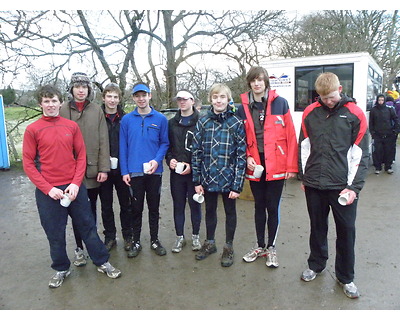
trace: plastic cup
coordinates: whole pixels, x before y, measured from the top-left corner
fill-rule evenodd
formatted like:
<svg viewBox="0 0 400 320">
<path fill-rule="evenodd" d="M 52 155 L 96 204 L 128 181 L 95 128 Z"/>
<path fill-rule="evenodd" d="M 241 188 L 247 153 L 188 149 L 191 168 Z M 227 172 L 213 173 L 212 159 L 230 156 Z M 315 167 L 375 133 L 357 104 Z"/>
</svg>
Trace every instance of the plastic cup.
<svg viewBox="0 0 400 320">
<path fill-rule="evenodd" d="M 117 169 L 118 163 L 118 158 L 114 157 L 110 157 L 110 165 L 111 169 Z"/>
<path fill-rule="evenodd" d="M 179 174 L 180 174 L 184 171 L 184 167 L 185 167 L 184 163 L 180 162 L 179 161 L 176 165 L 175 172 Z"/>
<path fill-rule="evenodd" d="M 261 165 L 256 165 L 254 171 L 253 175 L 254 175 L 255 178 L 260 178 L 264 170 L 264 167 Z"/>
<path fill-rule="evenodd" d="M 62 196 L 64 197 L 60 199 L 60 204 L 64 207 L 68 207 L 70 205 L 71 201 L 69 197 L 68 193 L 66 193 Z"/>
<path fill-rule="evenodd" d="M 349 198 L 350 193 L 348 192 L 345 193 L 339 196 L 338 200 L 339 204 L 342 204 L 340 205 L 344 206 L 346 205 Z"/>
<path fill-rule="evenodd" d="M 201 194 L 197 194 L 197 193 L 193 195 L 193 200 L 199 203 L 203 203 L 204 201 L 204 196 Z"/>
<path fill-rule="evenodd" d="M 148 174 L 148 170 L 149 171 L 151 166 L 149 162 L 145 162 L 147 163 L 143 163 L 143 170 L 145 174 Z"/>
</svg>

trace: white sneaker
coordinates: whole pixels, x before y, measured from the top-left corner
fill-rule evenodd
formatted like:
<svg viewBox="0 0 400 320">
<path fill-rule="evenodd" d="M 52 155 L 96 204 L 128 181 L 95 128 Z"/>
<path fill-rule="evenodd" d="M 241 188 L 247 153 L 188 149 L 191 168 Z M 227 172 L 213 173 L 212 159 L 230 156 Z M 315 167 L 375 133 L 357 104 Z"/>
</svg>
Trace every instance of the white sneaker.
<svg viewBox="0 0 400 320">
<path fill-rule="evenodd" d="M 70 270 L 65 270 L 67 271 L 57 271 L 52 277 L 49 282 L 49 287 L 52 288 L 56 288 L 62 285 L 63 282 L 66 277 L 70 274 Z"/>
<path fill-rule="evenodd" d="M 247 262 L 251 262 L 255 261 L 258 257 L 263 257 L 267 256 L 268 253 L 266 248 L 259 247 L 255 247 L 251 249 L 250 250 L 250 251 L 243 256 L 243 260 Z"/>
<path fill-rule="evenodd" d="M 102 273 L 106 273 L 108 277 L 115 279 L 121 276 L 121 271 L 112 266 L 108 261 L 100 266 L 98 266 L 97 270 Z"/>
<path fill-rule="evenodd" d="M 86 259 L 85 255 L 82 249 L 78 247 L 79 248 L 76 248 L 74 253 L 75 255 L 75 259 L 73 263 L 76 267 L 85 266 L 87 262 Z"/>
<path fill-rule="evenodd" d="M 346 296 L 352 299 L 360 298 L 359 297 L 360 295 L 356 286 L 353 282 L 346 284 L 344 284 L 339 281 L 338 281 L 340 285 L 341 285 Z"/>
<path fill-rule="evenodd" d="M 279 265 L 276 253 L 276 251 L 275 247 L 271 246 L 267 249 L 267 251 L 266 266 L 272 268 L 277 268 Z"/>
<path fill-rule="evenodd" d="M 177 238 L 172 249 L 172 252 L 179 253 L 186 244 L 186 239 L 185 241 L 184 236 L 177 236 Z"/>
<path fill-rule="evenodd" d="M 200 250 L 202 246 L 200 240 L 199 235 L 194 235 L 193 233 L 192 238 L 192 249 L 193 251 L 197 251 Z"/>
</svg>

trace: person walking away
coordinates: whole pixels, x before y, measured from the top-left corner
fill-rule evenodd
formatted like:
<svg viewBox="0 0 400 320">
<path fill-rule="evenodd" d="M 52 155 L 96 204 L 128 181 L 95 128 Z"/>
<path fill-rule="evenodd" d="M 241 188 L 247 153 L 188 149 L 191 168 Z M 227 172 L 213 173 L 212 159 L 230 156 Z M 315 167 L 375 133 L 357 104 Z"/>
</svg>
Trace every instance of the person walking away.
<svg viewBox="0 0 400 320">
<path fill-rule="evenodd" d="M 216 251 L 215 234 L 217 223 L 217 213 L 218 195 L 221 194 L 224 206 L 226 219 L 225 228 L 225 243 L 221 259 L 221 266 L 230 267 L 234 262 L 233 242 L 237 224 L 236 199 L 240 196 L 243 186 L 246 163 L 246 153 L 245 134 L 243 122 L 233 111 L 229 104 L 232 99 L 231 89 L 223 84 L 216 84 L 211 87 L 209 94 L 209 100 L 212 105 L 211 110 L 197 122 L 193 141 L 192 166 L 196 194 L 204 194 L 206 214 L 205 218 L 206 226 L 206 239 L 200 250 L 194 257 L 198 260 L 203 260 Z"/>
<path fill-rule="evenodd" d="M 192 199 L 195 193 L 195 189 L 191 165 L 192 149 L 192 143 L 195 126 L 199 117 L 199 113 L 195 106 L 195 100 L 192 94 L 186 90 L 182 90 L 177 93 L 175 99 L 179 110 L 174 117 L 169 120 L 168 124 L 169 140 L 170 144 L 166 156 L 166 162 L 170 170 L 170 188 L 173 201 L 173 213 L 175 229 L 177 238 L 172 248 L 172 252 L 179 253 L 186 244 L 186 240 L 184 236 L 185 212 L 186 203 L 188 203 L 190 208 L 192 228 L 192 250 L 197 251 L 201 248 L 201 244 L 199 235 L 201 219 L 201 204 Z M 177 167 L 177 163 L 184 166 L 184 170 L 180 173 Z"/>
<path fill-rule="evenodd" d="M 49 281 L 49 288 L 56 288 L 61 286 L 64 280 L 70 273 L 70 261 L 66 252 L 66 227 L 69 214 L 80 234 L 90 256 L 98 271 L 106 274 L 111 278 L 117 278 L 121 276 L 121 271 L 112 266 L 109 262 L 109 253 L 97 234 L 97 228 L 91 210 L 85 185 L 82 183 L 86 169 L 86 150 L 84 140 L 78 125 L 74 122 L 59 116 L 59 112 L 62 101 L 62 96 L 59 90 L 52 86 L 47 85 L 40 88 L 37 93 L 37 100 L 43 112 L 42 117 L 26 127 L 23 140 L 23 164 L 24 170 L 29 178 L 36 187 L 35 196 L 41 224 L 46 234 L 49 243 L 52 262 L 51 266 L 56 272 Z M 68 209 L 60 203 L 65 200 L 70 203 Z"/>
<path fill-rule="evenodd" d="M 131 191 L 133 218 L 133 242 L 128 254 L 129 259 L 135 257 L 140 253 L 142 247 L 140 242 L 142 223 L 142 219 L 145 196 L 147 202 L 149 218 L 151 248 L 158 255 L 162 256 L 166 254 L 166 250 L 162 245 L 158 237 L 160 212 L 159 210 L 161 191 L 163 166 L 162 163 L 169 146 L 168 133 L 168 121 L 166 117 L 156 110 L 150 105 L 151 93 L 150 89 L 147 84 L 141 82 L 134 85 L 132 91 L 132 96 L 134 101 L 137 106 L 133 111 L 123 117 L 120 128 L 120 154 L 121 174 L 124 182 L 129 186 Z"/>
<path fill-rule="evenodd" d="M 354 274 L 355 254 L 354 250 L 356 230 L 355 226 L 358 197 L 363 186 L 368 169 L 369 154 L 368 141 L 368 125 L 364 112 L 351 99 L 342 93 L 342 87 L 337 76 L 333 73 L 327 72 L 319 75 L 315 83 L 315 89 L 319 96 L 318 100 L 306 108 L 303 113 L 299 141 L 299 174 L 305 194 L 310 221 L 310 254 L 308 260 L 308 267 L 301 275 L 302 280 L 308 282 L 314 280 L 325 268 L 329 256 L 327 239 L 328 227 L 328 216 L 331 208 L 336 227 L 336 251 L 335 268 L 336 278 L 348 298 L 359 298 L 359 292 L 354 282 Z M 338 198 L 342 195 L 348 196 L 346 205 L 339 204 Z"/>
<path fill-rule="evenodd" d="M 246 178 L 250 180 L 250 187 L 254 198 L 255 208 L 255 225 L 257 240 L 256 246 L 243 256 L 243 260 L 247 262 L 253 262 L 259 257 L 266 257 L 266 267 L 275 268 L 279 266 L 276 249 L 276 243 L 280 220 L 280 206 L 283 187 L 286 179 L 296 177 L 298 170 L 297 140 L 293 122 L 287 100 L 279 96 L 275 90 L 271 90 L 268 73 L 263 67 L 251 67 L 246 77 L 247 83 L 251 91 L 241 94 L 242 105 L 238 108 L 238 113 L 245 121 L 247 156 Z M 255 176 L 255 167 L 261 165 L 263 169 L 261 177 Z M 265 243 L 265 236 L 266 224 L 268 231 L 268 241 Z"/>
<path fill-rule="evenodd" d="M 87 164 L 84 178 L 84 182 L 90 201 L 92 214 L 94 218 L 95 222 L 97 222 L 96 204 L 99 192 L 100 184 L 107 179 L 107 174 L 110 170 L 110 162 L 108 133 L 107 126 L 103 112 L 99 106 L 91 101 L 93 97 L 93 90 L 91 86 L 90 80 L 86 74 L 81 72 L 76 72 L 72 75 L 68 90 L 69 101 L 64 102 L 60 110 L 60 116 L 71 120 L 77 123 L 82 133 L 85 142 L 87 155 Z M 86 256 L 84 252 L 82 238 L 73 222 L 73 228 L 76 244 L 74 265 L 79 266 L 86 266 Z"/>
<path fill-rule="evenodd" d="M 105 237 L 104 243 L 109 251 L 117 244 L 116 237 L 116 229 L 114 212 L 113 207 L 114 195 L 114 187 L 116 192 L 120 209 L 120 219 L 122 235 L 124 240 L 124 249 L 129 252 L 132 242 L 133 233 L 132 230 L 132 214 L 129 188 L 122 179 L 119 161 L 119 140 L 120 122 L 125 114 L 121 105 L 122 93 L 118 85 L 114 83 L 110 83 L 104 89 L 102 94 L 103 100 L 102 109 L 104 113 L 108 129 L 111 167 L 107 180 L 101 183 L 99 196 L 101 201 L 101 212 L 104 229 L 103 233 Z"/>
</svg>

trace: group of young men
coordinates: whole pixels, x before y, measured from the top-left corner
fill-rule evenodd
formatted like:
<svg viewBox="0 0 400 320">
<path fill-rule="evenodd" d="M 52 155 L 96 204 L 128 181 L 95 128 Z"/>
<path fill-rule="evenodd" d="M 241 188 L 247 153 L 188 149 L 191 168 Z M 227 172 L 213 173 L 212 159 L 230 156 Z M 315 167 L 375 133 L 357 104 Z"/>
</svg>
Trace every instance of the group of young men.
<svg viewBox="0 0 400 320">
<path fill-rule="evenodd" d="M 245 178 L 249 180 L 255 206 L 254 215 L 257 244 L 242 257 L 245 262 L 253 262 L 259 257 L 265 257 L 267 266 L 274 269 L 279 266 L 276 248 L 280 219 L 280 204 L 284 181 L 299 175 L 306 198 L 311 228 L 308 267 L 301 275 L 302 280 L 311 281 L 325 269 L 328 258 L 327 237 L 329 212 L 331 207 L 336 224 L 337 238 L 335 270 L 337 278 L 348 298 L 356 298 L 360 295 L 354 283 L 354 259 L 355 221 L 358 195 L 363 186 L 368 167 L 367 122 L 364 114 L 351 99 L 341 93 L 342 87 L 337 76 L 332 73 L 323 73 L 317 79 L 315 85 L 320 98 L 304 111 L 299 140 L 297 140 L 288 102 L 271 89 L 267 71 L 261 67 L 251 67 L 246 78 L 249 90 L 241 95 L 242 103 L 238 110 L 234 110 L 231 90 L 224 84 L 213 85 L 209 93 L 210 110 L 201 118 L 195 107 L 196 102 L 193 94 L 186 90 L 179 91 L 175 97 L 179 110 L 170 121 L 150 105 L 151 91 L 146 83 L 138 83 L 133 86 L 132 96 L 137 108 L 125 115 L 121 106 L 121 92 L 116 84 L 108 84 L 103 91 L 103 108 L 92 103 L 88 97 L 93 93 L 88 77 L 82 73 L 74 73 L 70 86 L 71 99 L 62 106 L 62 96 L 55 87 L 45 86 L 39 90 L 38 101 L 43 110 L 43 117 L 26 128 L 23 147 L 24 170 L 36 187 L 36 198 L 40 219 L 49 241 L 53 268 L 57 271 L 50 281 L 49 287 L 58 287 L 69 273 L 70 264 L 66 253 L 65 232 L 68 215 L 72 218 L 77 247 L 74 264 L 78 266 L 87 264 L 82 241 L 86 246 L 88 254 L 100 271 L 112 278 L 120 277 L 121 272 L 109 264 L 109 251 L 117 243 L 112 194 L 115 186 L 120 206 L 120 217 L 125 249 L 129 258 L 136 257 L 142 249 L 141 240 L 142 216 L 145 198 L 148 205 L 151 249 L 161 256 L 167 254 L 158 237 L 160 212 L 159 207 L 164 157 L 170 170 L 170 181 L 176 237 L 171 252 L 179 253 L 187 243 L 184 233 L 185 207 L 189 203 L 192 227 L 191 246 L 197 260 L 202 260 L 217 251 L 215 238 L 218 198 L 221 194 L 225 211 L 225 241 L 221 258 L 221 266 L 228 267 L 234 263 L 233 242 L 237 225 L 236 200 L 242 191 Z M 105 239 L 104 244 L 96 233 L 96 202 L 100 194 Z M 201 204 L 195 201 L 196 195 L 204 195 L 206 237 L 204 244 L 200 243 Z M 67 193 L 72 201 L 68 208 L 63 207 L 59 201 Z M 347 192 L 349 196 L 345 206 L 338 204 L 338 197 Z M 262 166 L 262 175 L 256 175 L 255 169 Z M 116 160 L 119 164 L 111 166 L 110 158 Z"/>
</svg>

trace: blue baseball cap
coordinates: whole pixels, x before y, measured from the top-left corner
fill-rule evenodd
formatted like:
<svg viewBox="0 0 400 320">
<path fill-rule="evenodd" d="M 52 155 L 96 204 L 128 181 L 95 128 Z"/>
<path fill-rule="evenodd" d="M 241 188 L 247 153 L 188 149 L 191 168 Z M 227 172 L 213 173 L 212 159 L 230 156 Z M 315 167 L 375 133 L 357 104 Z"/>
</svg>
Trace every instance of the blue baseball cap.
<svg viewBox="0 0 400 320">
<path fill-rule="evenodd" d="M 149 88 L 149 87 L 144 84 L 140 83 L 140 84 L 135 85 L 132 90 L 132 94 L 134 94 L 140 91 L 147 92 L 147 93 L 151 93 L 150 89 Z"/>
</svg>

